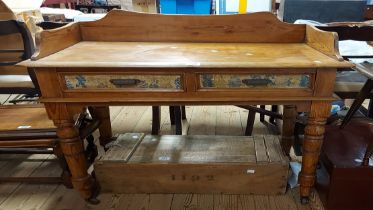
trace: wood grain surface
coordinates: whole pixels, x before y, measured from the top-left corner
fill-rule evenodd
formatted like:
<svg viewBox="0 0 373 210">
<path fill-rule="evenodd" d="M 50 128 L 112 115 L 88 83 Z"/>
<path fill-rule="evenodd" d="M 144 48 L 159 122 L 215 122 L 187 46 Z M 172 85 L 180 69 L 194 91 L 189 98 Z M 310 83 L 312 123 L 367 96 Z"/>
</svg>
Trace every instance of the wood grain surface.
<svg viewBox="0 0 373 210">
<path fill-rule="evenodd" d="M 83 41 L 49 56 L 35 61 L 26 61 L 20 64 L 30 67 L 100 67 L 133 68 L 141 67 L 146 68 L 180 68 L 184 67 L 197 68 L 287 68 L 348 67 L 353 65 L 346 62 L 342 62 L 334 59 L 303 43 L 195 43 L 184 43 L 176 42 L 170 43 L 148 42 L 111 42 Z"/>
<path fill-rule="evenodd" d="M 285 23 L 278 20 L 276 16 L 268 12 L 262 12 L 249 14 L 229 15 L 170 15 L 139 13 L 120 10 L 111 10 L 103 19 L 93 22 L 85 22 L 80 24 L 82 36 L 83 40 L 90 41 L 138 41 L 161 42 L 231 42 L 278 43 L 298 43 L 303 42 L 305 35 L 305 25 L 297 25 Z"/>
<path fill-rule="evenodd" d="M 133 143 L 138 141 L 139 134 L 126 134 L 119 137 L 117 141 L 113 143 L 104 156 L 96 162 L 95 167 L 96 176 L 99 181 L 103 191 L 119 193 L 211 193 L 276 194 L 284 193 L 287 180 L 288 168 L 288 160 L 283 156 L 278 136 L 256 136 L 254 141 L 253 137 L 233 136 L 220 136 L 198 135 L 186 136 L 166 135 L 160 136 L 148 135 L 143 138 L 136 148 Z M 124 148 L 120 145 L 130 145 Z M 116 174 L 121 174 L 120 178 Z"/>
<path fill-rule="evenodd" d="M 26 128 L 35 129 L 39 129 L 56 128 L 53 123 L 53 121 L 49 120 L 48 116 L 45 109 L 43 105 L 18 105 L 16 106 L 11 105 L 7 106 L 0 106 L 0 124 L 1 130 L 7 130 L 28 129 Z"/>
</svg>

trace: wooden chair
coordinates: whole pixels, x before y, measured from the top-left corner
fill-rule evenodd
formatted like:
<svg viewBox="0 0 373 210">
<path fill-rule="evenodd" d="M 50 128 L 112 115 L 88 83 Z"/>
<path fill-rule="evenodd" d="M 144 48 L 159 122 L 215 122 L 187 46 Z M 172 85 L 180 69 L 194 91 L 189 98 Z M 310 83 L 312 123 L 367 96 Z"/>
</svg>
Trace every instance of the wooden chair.
<svg viewBox="0 0 373 210">
<path fill-rule="evenodd" d="M 23 60 L 29 59 L 34 52 L 34 45 L 33 40 L 29 31 L 25 23 L 15 20 L 9 20 L 5 21 L 0 21 L 0 40 L 7 41 L 2 38 L 12 34 L 20 34 L 22 37 L 23 45 L 23 49 L 0 49 L 0 54 L 13 56 L 6 56 L 13 60 L 0 61 L 0 66 L 13 66 L 19 62 Z M 28 97 L 35 97 L 40 96 L 40 93 L 36 77 L 32 70 L 28 70 L 28 75 L 4 75 L 0 74 L 0 94 L 24 94 Z M 20 55 L 19 57 L 12 55 Z"/>
<path fill-rule="evenodd" d="M 368 77 L 368 78 L 358 94 L 357 95 L 349 111 L 345 117 L 341 125 L 341 128 L 345 127 L 347 123 L 351 120 L 352 117 L 355 113 L 361 106 L 363 102 L 366 98 L 371 98 L 370 105 L 368 112 L 368 117 L 369 117 L 373 118 L 373 106 L 372 99 L 373 97 L 370 95 L 373 95 L 373 64 L 363 63 L 365 64 L 359 64 L 356 66 L 356 70 L 360 72 L 362 74 Z"/>
<path fill-rule="evenodd" d="M 169 113 L 171 125 L 175 125 L 175 134 L 177 135 L 181 135 L 182 133 L 182 120 L 186 120 L 186 113 L 185 106 L 170 106 L 169 109 Z M 161 115 L 160 108 L 159 106 L 153 106 L 152 109 L 152 135 L 157 135 L 159 134 L 160 126 Z"/>
<path fill-rule="evenodd" d="M 62 183 L 67 187 L 72 187 L 70 177 L 70 173 L 66 162 L 61 150 L 56 132 L 56 128 L 51 120 L 49 120 L 44 106 L 39 104 L 35 105 L 16 105 L 0 106 L 0 154 L 55 154 L 62 169 L 62 173 L 60 177 L 0 177 L 0 182 L 9 182 L 54 183 Z M 100 126 L 98 121 L 86 121 L 86 113 L 82 113 L 76 120 L 76 126 L 80 131 L 81 138 L 87 140 L 86 152 L 87 162 L 91 165 L 97 155 L 97 148 L 94 143 L 94 139 L 91 133 Z"/>
</svg>

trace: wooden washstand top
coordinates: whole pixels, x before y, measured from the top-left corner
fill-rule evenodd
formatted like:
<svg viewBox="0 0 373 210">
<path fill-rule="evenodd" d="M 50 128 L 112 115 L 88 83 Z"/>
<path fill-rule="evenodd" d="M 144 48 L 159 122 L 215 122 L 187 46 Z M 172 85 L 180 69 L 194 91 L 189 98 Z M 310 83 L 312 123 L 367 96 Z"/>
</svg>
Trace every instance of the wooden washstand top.
<svg viewBox="0 0 373 210">
<path fill-rule="evenodd" d="M 347 63 L 339 61 L 327 56 L 305 44 L 299 43 L 291 43 L 289 44 L 277 43 L 192 43 L 130 42 L 101 42 L 83 41 L 54 54 L 36 61 L 27 62 L 27 66 L 32 67 L 157 67 L 168 68 L 184 67 L 207 68 L 305 68 L 312 67 L 316 68 L 321 67 L 345 67 Z"/>
<path fill-rule="evenodd" d="M 201 16 L 149 14 L 115 10 L 110 12 L 102 19 L 97 21 L 74 23 L 58 29 L 44 31 L 37 36 L 38 51 L 31 59 L 20 64 L 29 67 L 115 67 L 128 68 L 143 67 L 156 68 L 161 67 L 180 68 L 184 67 L 203 68 L 336 68 L 349 67 L 353 65 L 342 60 L 338 52 L 337 37 L 336 33 L 321 31 L 311 26 L 289 24 L 279 21 L 273 14 L 265 12 L 241 15 Z"/>
</svg>

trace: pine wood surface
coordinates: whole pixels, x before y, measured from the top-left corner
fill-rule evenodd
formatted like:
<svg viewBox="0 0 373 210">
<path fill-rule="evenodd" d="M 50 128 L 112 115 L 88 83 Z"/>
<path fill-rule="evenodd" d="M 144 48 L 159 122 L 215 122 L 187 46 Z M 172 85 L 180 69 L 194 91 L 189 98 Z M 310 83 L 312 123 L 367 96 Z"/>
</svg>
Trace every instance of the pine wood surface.
<svg viewBox="0 0 373 210">
<path fill-rule="evenodd" d="M 45 109 L 43 105 L 30 105 L 32 106 L 24 105 L 19 105 L 17 106 L 10 105 L 6 106 L 0 106 L 0 131 L 12 130 L 23 129 L 19 126 L 28 126 L 23 128 L 24 129 L 30 128 L 31 129 L 39 129 L 56 128 L 53 123 L 48 117 Z"/>
<path fill-rule="evenodd" d="M 78 192 L 60 185 L 55 185 L 11 183 L 0 183 L 0 210 L 6 210 L 23 209 L 21 210 L 42 209 L 58 210 L 63 209 L 95 209 L 99 210 L 108 209 L 154 209 L 158 210 L 169 209 L 175 210 L 184 209 L 234 209 L 281 210 L 285 209 L 294 210 L 323 209 L 321 205 L 312 199 L 311 205 L 301 205 L 299 201 L 299 191 L 295 189 L 288 191 L 285 195 L 277 196 L 269 196 L 198 194 L 113 194 L 103 193 L 99 195 L 101 203 L 95 206 L 86 203 L 80 196 Z M 188 134 L 201 135 L 243 135 L 247 118 L 248 111 L 232 106 L 187 106 L 187 116 L 190 126 Z M 0 155 L 0 165 L 1 175 L 6 176 L 10 175 L 17 176 L 35 176 L 47 174 L 51 176 L 59 175 L 58 165 L 50 155 Z M 123 133 L 128 132 L 144 132 L 149 134 L 151 129 L 151 107 L 110 107 L 110 113 L 114 131 Z M 173 129 L 170 125 L 168 114 L 168 107 L 162 107 L 161 134 L 171 134 Z M 253 134 L 271 134 L 270 130 L 258 120 L 255 124 Z M 99 147 L 101 155 L 103 150 Z"/>
<path fill-rule="evenodd" d="M 351 65 L 346 62 L 342 62 L 332 58 L 313 48 L 304 43 L 204 43 L 158 42 L 110 42 L 82 41 L 72 46 L 44 58 L 34 61 L 26 61 L 21 64 L 30 67 L 107 67 L 136 68 L 140 67 L 159 68 L 180 68 L 184 67 L 205 68 L 290 68 L 347 67 Z"/>
</svg>

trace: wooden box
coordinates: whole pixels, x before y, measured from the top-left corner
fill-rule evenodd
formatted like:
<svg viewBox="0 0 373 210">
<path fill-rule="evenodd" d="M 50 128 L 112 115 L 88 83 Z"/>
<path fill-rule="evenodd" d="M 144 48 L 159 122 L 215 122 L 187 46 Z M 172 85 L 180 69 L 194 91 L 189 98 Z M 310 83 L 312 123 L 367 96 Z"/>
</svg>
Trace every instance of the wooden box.
<svg viewBox="0 0 373 210">
<path fill-rule="evenodd" d="M 260 136 L 248 137 L 226 136 L 181 136 L 169 135 L 159 136 L 145 135 L 138 133 L 129 133 L 119 136 L 117 140 L 111 144 L 106 154 L 96 161 L 95 168 L 97 178 L 104 192 L 127 193 L 216 193 L 239 194 L 281 194 L 285 192 L 288 174 L 288 161 L 282 152 L 277 136 Z"/>
<path fill-rule="evenodd" d="M 352 119 L 344 129 L 340 129 L 339 126 L 332 125 L 326 126 L 325 138 L 321 155 L 322 166 L 317 172 L 317 182 L 316 186 L 321 200 L 326 208 L 329 210 L 364 210 L 373 209 L 372 196 L 373 198 L 373 161 L 371 157 L 368 165 L 363 167 L 362 163 L 364 155 L 367 149 L 367 145 L 373 140 L 373 120 L 365 119 Z"/>
</svg>

